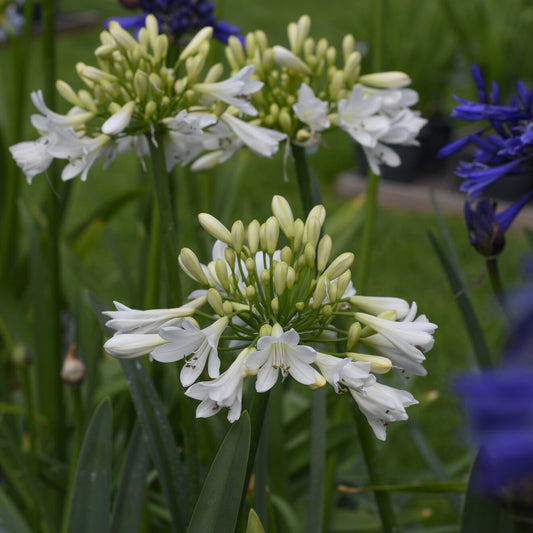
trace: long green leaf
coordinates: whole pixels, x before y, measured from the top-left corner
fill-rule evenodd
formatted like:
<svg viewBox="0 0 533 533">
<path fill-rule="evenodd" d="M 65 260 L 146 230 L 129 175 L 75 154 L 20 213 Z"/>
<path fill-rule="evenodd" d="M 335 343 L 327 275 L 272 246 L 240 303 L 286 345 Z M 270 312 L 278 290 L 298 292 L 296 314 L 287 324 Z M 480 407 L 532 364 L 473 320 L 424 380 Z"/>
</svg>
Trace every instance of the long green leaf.
<svg viewBox="0 0 533 533">
<path fill-rule="evenodd" d="M 131 438 L 127 455 L 123 468 L 114 507 L 111 529 L 112 533 L 127 533 L 139 531 L 145 494 L 146 480 L 149 464 L 149 455 L 144 442 L 142 428 L 137 426 Z"/>
<path fill-rule="evenodd" d="M 231 533 L 235 531 L 240 505 L 240 498 L 245 481 L 250 444 L 251 429 L 250 418 L 245 410 L 240 418 L 229 430 L 217 454 L 206 478 L 187 531 L 189 533 Z"/>
<path fill-rule="evenodd" d="M 0 489 L 0 533 L 30 533 L 30 530 L 20 513 L 16 507 L 4 491 L 5 490 Z"/>
<path fill-rule="evenodd" d="M 457 304 L 461 313 L 477 359 L 478 365 L 482 368 L 490 368 L 492 365 L 490 354 L 483 331 L 479 322 L 468 294 L 465 292 L 459 276 L 453 266 L 453 264 L 443 250 L 433 233 L 429 232 L 429 237 L 432 245 L 439 259 L 447 277 L 450 286 L 455 296 Z"/>
<path fill-rule="evenodd" d="M 106 398 L 97 408 L 88 427 L 80 453 L 72 494 L 69 506 L 67 533 L 106 533 L 109 529 L 111 478 L 112 432 L 112 417 L 110 400 Z"/>
<path fill-rule="evenodd" d="M 183 531 L 185 527 L 185 517 L 188 506 L 187 495 L 183 488 L 185 484 L 185 470 L 181 459 L 177 452 L 177 445 L 164 407 L 152 381 L 140 360 L 120 360 L 122 368 L 127 380 L 133 402 L 141 425 L 143 429 L 152 460 L 158 473 L 160 483 L 164 492 L 172 519 L 172 531 Z M 102 314 L 104 307 L 94 294 L 90 294 L 90 300 L 102 324 L 106 323 L 105 318 Z"/>
</svg>

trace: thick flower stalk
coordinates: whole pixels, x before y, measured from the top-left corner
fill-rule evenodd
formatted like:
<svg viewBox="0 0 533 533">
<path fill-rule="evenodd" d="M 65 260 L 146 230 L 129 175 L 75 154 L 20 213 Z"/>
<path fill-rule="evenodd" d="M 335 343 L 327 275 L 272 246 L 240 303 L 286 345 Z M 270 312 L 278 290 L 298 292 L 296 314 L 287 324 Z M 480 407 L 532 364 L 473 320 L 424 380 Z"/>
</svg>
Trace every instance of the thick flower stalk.
<svg viewBox="0 0 533 533">
<path fill-rule="evenodd" d="M 32 93 L 32 100 L 39 113 L 32 116 L 32 124 L 42 136 L 35 141 L 18 143 L 9 149 L 30 183 L 34 176 L 45 171 L 55 157 L 69 161 L 62 171 L 62 179 L 67 180 L 79 175 L 85 180 L 92 165 L 102 156 L 106 167 L 118 155 L 134 150 L 141 158 L 149 153 L 149 143 L 157 144 L 156 137 L 162 133 L 167 171 L 171 170 L 176 164 L 187 165 L 203 154 L 221 146 L 231 147 L 232 153 L 247 143 L 241 137 L 254 133 L 257 139 L 251 148 L 261 155 L 270 157 L 278 150 L 278 142 L 285 136 L 278 132 L 260 128 L 247 121 L 249 117 L 257 115 L 257 110 L 248 102 L 252 95 L 263 87 L 261 82 L 251 79 L 255 69 L 252 65 L 242 69 L 229 79 L 221 81 L 223 68 L 216 64 L 205 72 L 213 29 L 207 26 L 198 32 L 181 52 L 174 65 L 167 65 L 168 37 L 159 33 L 158 21 L 150 14 L 135 39 L 115 21 L 110 23 L 109 30 L 100 33 L 101 44 L 95 51 L 98 67 L 78 63 L 75 68 L 86 88 L 76 91 L 62 80 L 57 82 L 57 91 L 72 106 L 66 114 L 55 113 L 46 106 L 41 91 Z M 209 133 L 206 128 L 221 123 L 215 133 Z"/>
<path fill-rule="evenodd" d="M 137 357 L 146 352 L 157 361 L 183 361 L 180 377 L 188 396 L 201 400 L 196 416 L 211 416 L 224 407 L 229 409 L 228 418 L 234 422 L 240 415 L 244 380 L 255 378 L 256 392 L 269 391 L 280 380 L 291 378 L 314 389 L 330 384 L 338 394 L 349 392 L 369 421 L 377 437 L 384 440 L 386 424 L 407 418 L 405 408 L 417 402 L 410 393 L 378 382 L 376 377 L 392 370 L 424 376 L 424 355 L 433 345 L 433 332 L 437 327 L 423 315 L 417 316 L 416 305 L 397 298 L 369 297 L 357 295 L 351 280 L 352 253 L 343 253 L 331 259 L 332 240 L 323 230 L 326 210 L 321 205 L 313 208 L 306 220 L 295 219 L 287 200 L 276 195 L 272 202 L 273 215 L 261 224 L 255 219 L 246 226 L 238 220 L 229 229 L 209 214 L 198 215 L 201 225 L 215 240 L 211 261 L 207 265 L 201 264 L 194 252 L 186 247 L 180 251 L 179 260 L 182 270 L 203 287 L 190 294 L 191 301 L 176 309 L 137 311 L 117 303 L 117 311 L 105 312 L 111 319 L 107 324 L 117 332 L 105 344 L 106 351 L 117 358 Z M 349 319 L 346 327 L 336 323 L 339 316 Z M 344 346 L 344 352 L 338 353 L 337 346 Z"/>
<path fill-rule="evenodd" d="M 410 83 L 410 78 L 402 72 L 385 72 L 361 75 L 361 53 L 356 50 L 353 35 L 344 36 L 341 53 L 324 38 L 317 40 L 309 36 L 311 20 L 305 15 L 288 25 L 289 46 L 270 45 L 264 32 L 260 30 L 247 34 L 244 43 L 234 37 L 229 37 L 226 55 L 233 72 L 237 72 L 248 64 L 256 67 L 255 77 L 265 84 L 262 92 L 252 95 L 252 103 L 259 111 L 259 117 L 264 125 L 287 134 L 293 144 L 304 147 L 308 151 L 317 150 L 322 134 L 337 128 L 345 130 L 363 149 L 373 171 L 378 175 L 380 164 L 398 166 L 401 160 L 390 146 L 396 144 L 416 144 L 417 134 L 426 121 L 409 108 L 419 100 L 416 91 L 406 88 Z"/>
</svg>

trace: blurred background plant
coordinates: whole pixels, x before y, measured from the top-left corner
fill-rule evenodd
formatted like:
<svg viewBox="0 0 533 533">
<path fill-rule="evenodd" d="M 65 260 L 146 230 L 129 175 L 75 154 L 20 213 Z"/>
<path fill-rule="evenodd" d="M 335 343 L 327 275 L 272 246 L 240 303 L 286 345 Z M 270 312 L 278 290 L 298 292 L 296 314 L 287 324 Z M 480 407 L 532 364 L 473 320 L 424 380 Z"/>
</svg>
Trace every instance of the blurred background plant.
<svg viewBox="0 0 533 533">
<path fill-rule="evenodd" d="M 0 525 L 7 531 L 167 531 L 173 522 L 164 494 L 180 495 L 178 486 L 156 474 L 158 467 L 173 473 L 177 467 L 164 452 L 154 460 L 143 441 L 127 383 L 137 378 L 137 404 L 146 405 L 144 424 L 154 419 L 149 447 L 171 428 L 179 447 L 184 443 L 177 370 L 161 373 L 155 364 L 149 371 L 157 381 L 161 404 L 141 374 L 125 376 L 119 363 L 102 353 L 104 332 L 93 308 L 111 309 L 110 297 L 137 307 L 143 307 L 150 229 L 150 202 L 145 178 L 134 155 L 119 159 L 105 172 L 96 164 L 90 180 L 60 186 L 53 173 L 28 188 L 9 156 L 7 147 L 33 135 L 30 130 L 30 91 L 51 86 L 45 80 L 51 76 L 75 85 L 74 64 L 79 61 L 90 63 L 101 25 L 88 26 L 73 33 L 59 31 L 65 13 L 95 11 L 99 20 L 132 14 L 117 3 L 101 0 L 41 3 L 43 18 L 55 14 L 57 50 L 50 49 L 49 36 L 33 18 L 35 2 L 25 1 L 27 27 L 0 50 L 0 72 L 5 83 L 0 86 L 1 245 L 0 310 Z M 460 409 L 448 386 L 450 376 L 475 365 L 474 350 L 432 248 L 423 229 L 439 230 L 434 216 L 381 207 L 376 225 L 366 292 L 414 300 L 439 327 L 436 345 L 427 361 L 428 377 L 411 379 L 410 390 L 420 400 L 403 429 L 391 426 L 385 446 L 378 446 L 379 467 L 403 531 L 459 531 L 459 512 L 472 458 Z M 307 12 L 313 21 L 313 31 L 336 43 L 342 34 L 353 33 L 369 63 L 375 53 L 381 54 L 384 69 L 408 71 L 420 96 L 424 117 L 447 116 L 454 103 L 452 94 L 474 99 L 477 89 L 470 78 L 470 62 L 480 63 L 486 79 L 498 79 L 503 95 L 512 91 L 515 78 L 529 80 L 531 6 L 524 0 L 513 0 L 512 5 L 491 0 L 426 2 L 421 0 L 387 0 L 382 26 L 376 29 L 372 21 L 374 2 L 331 2 L 326 13 L 322 2 L 259 2 L 228 0 L 216 4 L 216 15 L 247 32 L 261 27 L 273 42 L 285 42 L 286 24 Z M 273 396 L 269 418 L 283 413 L 281 429 L 272 430 L 260 444 L 255 476 L 258 486 L 268 484 L 270 492 L 251 501 L 267 531 L 301 531 L 307 517 L 310 454 L 311 396 L 285 384 L 285 397 Z M 270 205 L 264 199 L 278 193 L 299 205 L 293 175 L 283 180 L 283 154 L 262 161 L 240 152 L 231 166 L 192 176 L 198 188 L 180 190 L 176 198 L 184 246 L 195 244 L 197 230 L 190 196 L 198 193 L 198 207 L 226 221 L 267 217 Z M 325 500 L 324 531 L 382 531 L 349 408 L 334 409 L 331 393 L 327 398 L 327 477 L 330 489 Z M 327 139 L 328 146 L 309 157 L 330 214 L 327 230 L 340 243 L 338 252 L 360 248 L 363 199 L 348 201 L 335 196 L 334 185 L 337 173 L 354 167 L 353 143 L 339 132 Z M 498 353 L 504 341 L 504 321 L 486 282 L 468 290 L 492 355 Z M 230 426 L 223 416 L 197 422 L 201 480 L 205 477 Z M 445 216 L 463 270 L 464 288 L 479 278 L 483 268 L 469 242 L 462 218 Z M 499 261 L 502 278 L 510 281 L 521 279 L 520 256 L 532 246 L 527 238 L 512 229 L 506 234 L 507 246 Z M 88 500 L 94 472 L 100 500 L 93 504 L 113 510 L 97 525 Z M 53 267 L 47 259 L 57 244 L 59 290 L 51 283 Z M 223 457 L 232 465 L 228 445 L 238 451 L 240 439 L 230 440 Z M 61 224 L 53 223 L 51 202 L 59 197 L 61 207 L 55 211 Z M 73 355 L 85 365 L 85 379 L 78 384 L 81 374 Z M 383 32 L 383 49 L 374 47 L 378 32 Z M 59 112 L 67 112 L 60 106 L 47 99 L 48 106 Z M 69 384 L 62 382 L 60 372 L 66 354 L 64 374 Z M 247 432 L 244 422 L 232 435 Z M 76 475 L 76 456 L 81 464 Z"/>
</svg>

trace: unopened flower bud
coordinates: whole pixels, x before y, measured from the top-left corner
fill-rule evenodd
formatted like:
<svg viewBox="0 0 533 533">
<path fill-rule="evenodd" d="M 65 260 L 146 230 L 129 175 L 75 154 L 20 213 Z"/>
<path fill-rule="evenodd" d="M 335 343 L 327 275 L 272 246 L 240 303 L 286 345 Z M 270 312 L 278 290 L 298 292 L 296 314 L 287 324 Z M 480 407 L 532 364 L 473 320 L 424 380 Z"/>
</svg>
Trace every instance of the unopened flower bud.
<svg viewBox="0 0 533 533">
<path fill-rule="evenodd" d="M 256 295 L 256 290 L 254 286 L 250 285 L 246 287 L 246 297 L 250 302 L 253 301 Z"/>
<path fill-rule="evenodd" d="M 336 50 L 333 46 L 329 46 L 326 52 L 326 57 L 328 64 L 332 65 L 335 64 L 336 58 L 336 54 L 337 54 Z"/>
<path fill-rule="evenodd" d="M 280 259 L 288 265 L 291 264 L 292 260 L 292 251 L 290 247 L 289 246 L 285 246 L 280 252 Z"/>
<path fill-rule="evenodd" d="M 330 255 L 332 246 L 332 240 L 330 236 L 326 234 L 320 240 L 318 245 L 317 256 L 317 270 L 319 274 L 325 269 L 327 264 L 329 260 Z"/>
<path fill-rule="evenodd" d="M 230 291 L 230 282 L 228 272 L 227 265 L 223 259 L 219 258 L 214 263 L 216 276 L 221 285 L 226 291 Z"/>
<path fill-rule="evenodd" d="M 337 287 L 339 298 L 339 299 L 342 298 L 346 291 L 351 281 L 351 271 L 347 270 L 337 278 Z"/>
<path fill-rule="evenodd" d="M 326 379 L 320 373 L 314 369 L 315 375 L 315 383 L 308 386 L 312 390 L 317 390 L 322 387 L 327 383 Z"/>
<path fill-rule="evenodd" d="M 311 245 L 314 248 L 316 248 L 319 238 L 320 238 L 321 226 L 320 220 L 315 216 L 308 218 L 305 227 L 304 242 Z"/>
<path fill-rule="evenodd" d="M 56 83 L 56 87 L 60 95 L 66 100 L 70 103 L 75 106 L 84 107 L 83 103 L 77 93 L 72 89 L 70 85 L 65 82 L 59 79 Z"/>
<path fill-rule="evenodd" d="M 279 301 L 277 297 L 276 297 L 271 300 L 271 309 L 275 316 L 277 316 L 279 312 Z"/>
<path fill-rule="evenodd" d="M 355 361 L 370 362 L 371 364 L 371 372 L 378 374 L 384 374 L 390 371 L 392 367 L 392 363 L 391 360 L 385 357 L 373 355 L 357 353 L 347 353 L 347 356 L 351 358 Z"/>
<path fill-rule="evenodd" d="M 332 280 L 337 278 L 345 272 L 350 268 L 353 262 L 354 258 L 354 254 L 349 252 L 341 254 L 328 266 L 323 275 Z"/>
<path fill-rule="evenodd" d="M 353 322 L 348 331 L 346 346 L 347 351 L 352 350 L 357 343 L 359 339 L 361 331 L 361 324 L 358 322 Z"/>
<path fill-rule="evenodd" d="M 314 266 L 316 257 L 316 252 L 315 248 L 312 244 L 308 243 L 305 245 L 304 252 L 304 256 L 307 266 L 312 267 Z"/>
<path fill-rule="evenodd" d="M 287 200 L 283 197 L 279 195 L 275 195 L 272 201 L 272 210 L 274 215 L 277 219 L 284 234 L 291 240 L 294 236 L 294 217 L 290 206 Z"/>
<path fill-rule="evenodd" d="M 210 288 L 207 292 L 207 303 L 210 305 L 214 312 L 220 316 L 224 316 L 224 310 L 222 298 L 219 292 L 215 288 Z"/>
<path fill-rule="evenodd" d="M 244 240 L 244 226 L 241 220 L 237 220 L 232 226 L 231 232 L 232 236 L 233 247 L 236 253 L 240 255 Z"/>
<path fill-rule="evenodd" d="M 296 273 L 293 267 L 289 266 L 287 269 L 286 281 L 286 285 L 289 290 L 294 286 L 296 279 Z"/>
<path fill-rule="evenodd" d="M 311 74 L 309 67 L 298 57 L 293 53 L 287 49 L 281 46 L 277 45 L 272 48 L 273 52 L 274 61 L 279 65 L 286 68 L 292 72 L 303 74 Z"/>
<path fill-rule="evenodd" d="M 100 130 L 105 134 L 111 136 L 120 134 L 130 123 L 136 105 L 134 101 L 129 101 L 124 106 L 105 121 Z"/>
<path fill-rule="evenodd" d="M 164 34 L 160 34 L 155 40 L 154 45 L 153 43 L 154 62 L 157 64 L 165 59 L 167 55 L 168 49 L 168 37 Z"/>
<path fill-rule="evenodd" d="M 181 53 L 178 60 L 182 61 L 196 53 L 200 48 L 203 43 L 208 41 L 211 39 L 213 32 L 213 27 L 206 26 L 199 31 L 193 38 Z"/>
<path fill-rule="evenodd" d="M 338 100 L 338 96 L 344 84 L 345 74 L 343 71 L 337 70 L 333 76 L 328 88 L 330 97 L 333 100 Z"/>
<path fill-rule="evenodd" d="M 256 219 L 252 220 L 248 226 L 248 242 L 251 253 L 254 254 L 257 252 L 259 246 L 260 234 L 260 224 Z"/>
<path fill-rule="evenodd" d="M 210 283 L 202 268 L 197 256 L 191 249 L 187 248 L 183 248 L 180 253 L 178 257 L 178 261 L 183 271 L 196 281 L 205 285 L 210 285 Z"/>
<path fill-rule="evenodd" d="M 286 286 L 286 280 L 288 265 L 283 262 L 276 262 L 274 268 L 273 281 L 277 296 L 281 296 L 285 290 Z"/>
<path fill-rule="evenodd" d="M 326 285 L 327 281 L 325 277 L 321 276 L 318 280 L 315 290 L 313 294 L 313 298 L 312 309 L 318 309 L 321 305 L 325 298 L 327 294 Z"/>
<path fill-rule="evenodd" d="M 263 324 L 260 329 L 259 333 L 260 337 L 264 337 L 271 336 L 272 332 L 272 326 L 269 324 Z"/>
<path fill-rule="evenodd" d="M 279 224 L 277 218 L 273 216 L 268 218 L 265 224 L 265 239 L 266 249 L 268 253 L 272 255 L 276 251 L 279 234 Z"/>
<path fill-rule="evenodd" d="M 284 107 L 280 111 L 278 118 L 278 121 L 283 132 L 291 136 L 292 130 L 292 120 L 288 109 Z"/>
<path fill-rule="evenodd" d="M 85 377 L 86 373 L 86 368 L 84 363 L 76 357 L 76 345 L 71 345 L 63 363 L 60 374 L 61 379 L 68 385 L 73 387 L 81 384 Z"/>
<path fill-rule="evenodd" d="M 230 231 L 217 219 L 211 215 L 207 213 L 202 213 L 198 215 L 198 217 L 200 223 L 205 230 L 216 239 L 220 240 L 225 243 L 231 246 L 232 244 L 232 237 Z"/>
<path fill-rule="evenodd" d="M 224 256 L 227 263 L 232 269 L 235 268 L 236 256 L 235 252 L 232 248 L 228 247 L 224 249 Z"/>
<path fill-rule="evenodd" d="M 245 265 L 247 270 L 249 274 L 255 271 L 255 262 L 253 258 L 249 257 L 247 259 L 246 257 Z"/>
<path fill-rule="evenodd" d="M 363 75 L 359 77 L 359 82 L 364 85 L 372 86 L 372 87 L 389 89 L 394 88 L 400 88 L 405 87 L 411 83 L 410 77 L 405 73 L 397 71 L 391 71 L 387 72 L 383 72 Z"/>
<path fill-rule="evenodd" d="M 299 218 L 295 220 L 294 229 L 294 250 L 297 251 L 302 243 L 305 230 L 305 226 L 303 221 Z"/>
</svg>

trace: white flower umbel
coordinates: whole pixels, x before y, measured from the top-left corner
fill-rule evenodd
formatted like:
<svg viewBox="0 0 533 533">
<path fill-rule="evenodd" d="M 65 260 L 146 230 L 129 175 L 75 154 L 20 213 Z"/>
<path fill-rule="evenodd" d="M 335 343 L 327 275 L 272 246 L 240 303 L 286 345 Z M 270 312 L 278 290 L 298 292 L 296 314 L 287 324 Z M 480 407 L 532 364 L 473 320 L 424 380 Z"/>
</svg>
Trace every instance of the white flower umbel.
<svg viewBox="0 0 533 533">
<path fill-rule="evenodd" d="M 105 311 L 103 314 L 111 318 L 106 322 L 106 326 L 115 330 L 117 334 L 128 333 L 144 334 L 151 333 L 158 333 L 160 328 L 168 326 L 175 326 L 182 322 L 183 319 L 192 315 L 194 311 L 204 305 L 206 301 L 206 297 L 202 296 L 191 301 L 178 308 L 168 309 L 161 309 L 139 310 L 130 308 L 119 302 L 114 302 L 117 311 Z"/>
<path fill-rule="evenodd" d="M 156 348 L 167 342 L 157 334 L 117 334 L 110 338 L 104 345 L 105 351 L 111 356 L 122 359 L 136 358 L 147 354 Z"/>
<path fill-rule="evenodd" d="M 271 389 L 276 382 L 280 371 L 283 379 L 289 374 L 296 380 L 306 385 L 311 385 L 315 383 L 314 369 L 309 365 L 316 359 L 316 351 L 308 346 L 299 345 L 300 336 L 294 329 L 284 332 L 280 324 L 275 324 L 272 329 L 272 335 L 259 338 L 257 345 L 257 351 L 252 353 L 245 364 L 251 370 L 258 370 L 256 388 L 257 392 L 264 392 Z"/>
<path fill-rule="evenodd" d="M 213 378 L 218 377 L 220 366 L 217 348 L 221 336 L 228 324 L 228 317 L 223 317 L 204 329 L 200 329 L 189 319 L 185 319 L 180 327 L 165 327 L 160 330 L 159 335 L 169 342 L 155 349 L 150 353 L 153 359 L 162 362 L 172 362 L 184 359 L 185 363 L 181 371 L 180 380 L 184 386 L 188 386 L 195 382 L 202 372 L 207 361 L 209 376 Z"/>
<path fill-rule="evenodd" d="M 418 403 L 416 399 L 407 391 L 398 389 L 375 382 L 375 384 L 367 388 L 362 392 L 355 389 L 350 389 L 351 394 L 360 409 L 365 415 L 376 436 L 380 440 L 386 440 L 386 426 L 391 422 L 409 419 L 405 408 Z"/>
<path fill-rule="evenodd" d="M 250 374 L 245 364 L 250 352 L 250 348 L 245 348 L 237 357 L 226 371 L 222 373 L 219 377 L 211 381 L 197 383 L 188 388 L 185 394 L 190 397 L 201 401 L 196 410 L 196 417 L 201 418 L 210 417 L 217 413 L 223 408 L 228 408 L 228 419 L 231 423 L 235 421 L 240 417 L 241 411 L 243 378 Z"/>
</svg>

